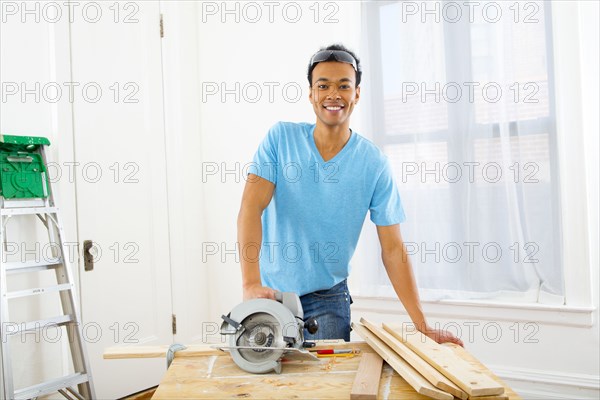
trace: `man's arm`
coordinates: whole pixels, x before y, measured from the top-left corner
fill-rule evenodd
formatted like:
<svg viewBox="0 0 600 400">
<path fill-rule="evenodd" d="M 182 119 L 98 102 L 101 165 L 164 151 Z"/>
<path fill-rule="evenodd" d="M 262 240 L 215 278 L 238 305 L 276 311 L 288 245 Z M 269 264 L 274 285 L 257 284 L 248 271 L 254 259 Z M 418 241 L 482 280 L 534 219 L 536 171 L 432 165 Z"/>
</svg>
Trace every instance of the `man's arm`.
<svg viewBox="0 0 600 400">
<path fill-rule="evenodd" d="M 452 342 L 462 346 L 463 342 L 449 332 L 440 330 L 433 329 L 427 325 L 426 319 L 421 307 L 418 291 L 414 277 L 411 264 L 406 251 L 401 235 L 399 224 L 388 226 L 377 226 L 377 230 L 382 250 L 382 259 L 388 275 L 398 297 L 401 301 L 411 319 L 418 329 L 425 334 L 439 343 Z"/>
<path fill-rule="evenodd" d="M 274 299 L 274 292 L 272 289 L 262 286 L 259 265 L 259 259 L 262 242 L 262 226 L 261 217 L 264 210 L 270 202 L 274 192 L 275 186 L 272 182 L 252 174 L 249 174 L 244 190 L 237 223 L 238 231 L 238 240 L 242 272 L 243 298 L 246 300 L 254 298 L 267 298 Z"/>
</svg>

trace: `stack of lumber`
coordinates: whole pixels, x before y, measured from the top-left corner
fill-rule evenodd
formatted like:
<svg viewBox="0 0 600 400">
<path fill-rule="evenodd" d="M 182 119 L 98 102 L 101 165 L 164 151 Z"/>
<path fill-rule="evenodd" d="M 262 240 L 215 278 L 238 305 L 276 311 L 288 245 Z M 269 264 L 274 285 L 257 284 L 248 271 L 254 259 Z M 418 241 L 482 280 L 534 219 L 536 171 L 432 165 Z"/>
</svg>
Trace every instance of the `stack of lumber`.
<svg viewBox="0 0 600 400">
<path fill-rule="evenodd" d="M 435 399 L 446 400 L 452 400 L 456 397 L 464 400 L 471 399 L 492 400 L 509 399 L 504 393 L 504 387 L 493 379 L 474 368 L 448 348 L 436 342 L 415 329 L 407 329 L 399 324 L 387 324 L 377 325 L 363 318 L 360 324 L 354 322 L 353 329 L 418 393 Z"/>
</svg>

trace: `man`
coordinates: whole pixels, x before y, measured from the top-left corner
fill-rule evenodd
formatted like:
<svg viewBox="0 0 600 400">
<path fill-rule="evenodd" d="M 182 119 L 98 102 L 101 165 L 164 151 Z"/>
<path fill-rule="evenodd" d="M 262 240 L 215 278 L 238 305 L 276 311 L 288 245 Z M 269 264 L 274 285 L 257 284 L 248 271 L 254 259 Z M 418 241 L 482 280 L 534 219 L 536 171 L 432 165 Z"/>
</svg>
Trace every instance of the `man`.
<svg viewBox="0 0 600 400">
<path fill-rule="evenodd" d="M 319 51 L 311 58 L 308 69 L 310 89 L 309 98 L 316 116 L 316 124 L 278 123 L 272 127 L 254 157 L 254 169 L 249 173 L 238 218 L 238 240 L 240 246 L 244 299 L 261 298 L 274 298 L 274 290 L 295 292 L 300 296 L 305 316 L 316 318 L 320 328 L 314 336 L 305 331 L 306 339 L 350 339 L 350 298 L 346 282 L 349 266 L 367 211 L 376 226 L 382 250 L 382 259 L 394 289 L 417 328 L 438 342 L 454 342 L 462 345 L 461 341 L 448 332 L 436 330 L 427 325 L 421 306 L 411 266 L 400 234 L 399 223 L 405 219 L 401 202 L 387 159 L 376 146 L 350 129 L 350 117 L 360 97 L 361 68 L 358 58 L 343 46 L 333 45 Z"/>
</svg>

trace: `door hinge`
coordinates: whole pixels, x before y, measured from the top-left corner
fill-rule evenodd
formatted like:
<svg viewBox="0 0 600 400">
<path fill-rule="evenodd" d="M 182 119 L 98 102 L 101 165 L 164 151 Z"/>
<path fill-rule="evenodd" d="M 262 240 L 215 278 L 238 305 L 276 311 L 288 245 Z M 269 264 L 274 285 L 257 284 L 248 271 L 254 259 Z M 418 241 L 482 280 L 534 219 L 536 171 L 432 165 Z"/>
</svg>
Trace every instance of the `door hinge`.
<svg viewBox="0 0 600 400">
<path fill-rule="evenodd" d="M 163 14 L 160 14 L 160 37 L 163 38 L 164 36 L 164 29 Z"/>
<path fill-rule="evenodd" d="M 176 315 L 174 314 L 172 314 L 172 334 L 176 334 L 177 332 L 177 324 Z"/>
</svg>

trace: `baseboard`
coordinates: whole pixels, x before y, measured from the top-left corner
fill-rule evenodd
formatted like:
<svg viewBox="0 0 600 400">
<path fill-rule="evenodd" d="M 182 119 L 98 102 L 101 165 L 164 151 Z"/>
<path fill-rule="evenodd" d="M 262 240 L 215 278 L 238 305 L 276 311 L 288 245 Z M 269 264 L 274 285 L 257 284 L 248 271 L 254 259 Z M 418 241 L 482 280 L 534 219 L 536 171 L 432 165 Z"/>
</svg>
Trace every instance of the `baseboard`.
<svg viewBox="0 0 600 400">
<path fill-rule="evenodd" d="M 497 375 L 509 385 L 514 390 L 525 399 L 529 400 L 548 399 L 563 399 L 567 400 L 584 399 L 592 399 L 596 400 L 600 398 L 600 376 L 596 375 L 565 373 L 559 373 L 551 371 L 511 368 L 499 366 L 487 366 Z"/>
</svg>

